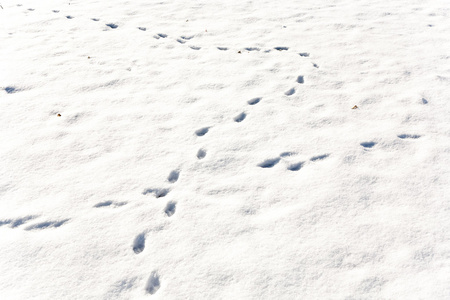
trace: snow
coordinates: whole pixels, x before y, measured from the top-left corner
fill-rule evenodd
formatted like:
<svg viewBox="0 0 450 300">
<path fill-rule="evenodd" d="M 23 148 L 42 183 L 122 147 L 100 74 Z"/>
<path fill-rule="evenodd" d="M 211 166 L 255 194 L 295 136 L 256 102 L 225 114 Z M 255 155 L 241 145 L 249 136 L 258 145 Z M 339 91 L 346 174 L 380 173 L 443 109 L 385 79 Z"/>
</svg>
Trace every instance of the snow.
<svg viewBox="0 0 450 300">
<path fill-rule="evenodd" d="M 450 8 L 447 1 L 381 1 L 377 0 L 257 1 L 60 1 L 2 0 L 0 14 L 0 290 L 1 299 L 450 299 L 450 104 Z"/>
</svg>

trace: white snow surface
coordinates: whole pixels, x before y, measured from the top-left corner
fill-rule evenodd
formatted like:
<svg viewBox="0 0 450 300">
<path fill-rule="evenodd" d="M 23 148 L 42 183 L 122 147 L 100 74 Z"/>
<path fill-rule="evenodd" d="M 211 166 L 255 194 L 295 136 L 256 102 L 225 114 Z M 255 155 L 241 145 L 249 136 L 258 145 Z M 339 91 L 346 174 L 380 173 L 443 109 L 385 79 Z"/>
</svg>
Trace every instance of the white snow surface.
<svg viewBox="0 0 450 300">
<path fill-rule="evenodd" d="M 203 1 L 1 0 L 0 17 L 0 299 L 450 299 L 450 3 L 446 0 L 415 0 Z"/>
</svg>

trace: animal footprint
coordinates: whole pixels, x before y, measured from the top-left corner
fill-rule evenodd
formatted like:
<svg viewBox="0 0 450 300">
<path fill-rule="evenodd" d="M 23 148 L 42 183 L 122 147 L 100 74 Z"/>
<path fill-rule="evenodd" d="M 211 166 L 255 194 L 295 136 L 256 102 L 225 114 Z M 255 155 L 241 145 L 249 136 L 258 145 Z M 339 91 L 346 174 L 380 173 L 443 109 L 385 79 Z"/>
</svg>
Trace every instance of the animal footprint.
<svg viewBox="0 0 450 300">
<path fill-rule="evenodd" d="M 298 76 L 297 79 L 297 83 L 303 84 L 304 82 L 304 76 Z"/>
<path fill-rule="evenodd" d="M 61 226 L 66 223 L 70 219 L 64 219 L 66 220 L 56 221 L 50 221 L 38 223 L 27 227 L 25 230 L 40 230 L 50 228 L 57 228 Z"/>
<path fill-rule="evenodd" d="M 284 152 L 280 154 L 280 157 L 287 157 L 292 156 L 298 154 L 294 152 Z"/>
<path fill-rule="evenodd" d="M 181 39 L 177 39 L 177 43 L 178 42 L 182 44 L 186 43 L 186 41 Z"/>
<path fill-rule="evenodd" d="M 259 98 L 254 98 L 250 100 L 249 100 L 246 102 L 250 105 L 255 105 L 259 103 L 262 98 L 258 97 Z"/>
<path fill-rule="evenodd" d="M 294 94 L 295 92 L 295 88 L 291 88 L 291 89 L 285 92 L 286 97 L 287 96 L 290 96 Z"/>
<path fill-rule="evenodd" d="M 315 156 L 310 159 L 311 161 L 315 161 L 322 160 L 328 157 L 329 155 L 330 154 L 325 154 L 323 155 Z"/>
<path fill-rule="evenodd" d="M 101 19 L 96 18 L 92 18 L 91 20 L 96 21 L 96 22 L 100 20 Z"/>
<path fill-rule="evenodd" d="M 260 49 L 256 47 L 248 47 L 246 48 L 245 49 L 245 50 L 250 51 L 260 51 Z"/>
<path fill-rule="evenodd" d="M 0 226 L 6 225 L 10 225 L 11 228 L 15 228 L 26 223 L 28 221 L 36 218 L 39 216 L 24 216 L 26 217 L 18 218 L 13 220 L 9 219 L 5 220 L 0 220 Z"/>
<path fill-rule="evenodd" d="M 428 101 L 424 98 L 422 98 L 422 103 L 424 104 L 428 104 Z"/>
<path fill-rule="evenodd" d="M 309 57 L 309 53 L 305 52 L 301 53 L 298 54 L 302 57 Z"/>
<path fill-rule="evenodd" d="M 226 47 L 218 47 L 216 48 L 222 51 L 226 51 L 229 49 Z"/>
<path fill-rule="evenodd" d="M 169 175 L 167 180 L 171 183 L 175 183 L 178 179 L 179 177 L 179 173 L 181 173 L 177 170 L 173 170 Z"/>
<path fill-rule="evenodd" d="M 275 166 L 280 160 L 280 158 L 276 157 L 278 158 L 268 159 L 263 162 L 257 165 L 260 167 L 263 168 L 271 168 Z"/>
<path fill-rule="evenodd" d="M 143 191 L 143 195 L 152 194 L 157 198 L 161 198 L 164 197 L 168 194 L 170 190 L 168 189 L 147 189 Z"/>
<path fill-rule="evenodd" d="M 376 145 L 376 142 L 364 142 L 359 144 L 365 148 L 371 148 Z"/>
<path fill-rule="evenodd" d="M 206 155 L 206 150 L 202 149 L 199 149 L 197 153 L 197 158 L 199 159 L 203 159 Z"/>
<path fill-rule="evenodd" d="M 241 122 L 246 118 L 246 114 L 244 112 L 238 115 L 239 116 L 234 117 L 234 121 L 237 122 Z"/>
<path fill-rule="evenodd" d="M 75 17 L 73 17 L 69 15 L 70 16 L 66 16 L 67 19 L 73 19 Z"/>
<path fill-rule="evenodd" d="M 138 29 L 142 31 L 146 31 L 146 27 L 138 27 Z"/>
<path fill-rule="evenodd" d="M 117 27 L 119 26 L 113 23 L 107 23 L 109 24 L 104 24 L 107 26 L 113 29 L 119 28 Z"/>
<path fill-rule="evenodd" d="M 53 10 L 54 13 L 59 13 L 59 10 Z"/>
<path fill-rule="evenodd" d="M 421 137 L 420 135 L 403 134 L 402 134 L 397 136 L 400 138 L 403 139 L 417 139 Z"/>
<path fill-rule="evenodd" d="M 190 46 L 191 49 L 196 50 L 200 50 L 201 48 L 202 47 Z"/>
<path fill-rule="evenodd" d="M 151 294 L 151 295 L 156 293 L 159 290 L 160 286 L 160 277 L 156 271 L 153 271 L 150 276 L 147 282 L 145 289 L 147 293 Z"/>
<path fill-rule="evenodd" d="M 195 36 L 181 36 L 181 38 L 185 40 L 189 40 L 193 38 Z"/>
<path fill-rule="evenodd" d="M 119 202 L 107 201 L 103 201 L 105 202 L 100 202 L 94 205 L 95 208 L 105 207 L 110 206 L 117 207 L 122 206 L 127 204 L 127 202 Z"/>
<path fill-rule="evenodd" d="M 10 86 L 7 87 L 4 88 L 4 89 L 6 93 L 10 94 L 14 93 L 18 91 L 19 90 L 14 87 Z"/>
<path fill-rule="evenodd" d="M 304 164 L 304 162 L 300 162 L 298 163 L 292 164 L 287 167 L 288 170 L 293 171 L 297 171 L 301 169 Z"/>
<path fill-rule="evenodd" d="M 280 51 L 286 51 L 290 48 L 286 47 L 276 47 L 273 49 Z"/>
<path fill-rule="evenodd" d="M 137 254 L 141 253 L 144 250 L 145 246 L 145 233 L 140 233 L 142 234 L 137 235 L 133 242 L 133 251 Z"/>
<path fill-rule="evenodd" d="M 210 127 L 206 127 L 199 129 L 195 131 L 195 134 L 198 136 L 204 136 L 207 132 L 208 134 L 209 128 Z"/>
<path fill-rule="evenodd" d="M 166 34 L 159 33 L 156 35 L 162 38 L 167 38 L 168 35 Z"/>
<path fill-rule="evenodd" d="M 170 217 L 175 213 L 176 207 L 176 202 L 175 202 L 169 201 L 171 202 L 168 202 L 164 210 L 165 214 L 169 217 Z"/>
</svg>

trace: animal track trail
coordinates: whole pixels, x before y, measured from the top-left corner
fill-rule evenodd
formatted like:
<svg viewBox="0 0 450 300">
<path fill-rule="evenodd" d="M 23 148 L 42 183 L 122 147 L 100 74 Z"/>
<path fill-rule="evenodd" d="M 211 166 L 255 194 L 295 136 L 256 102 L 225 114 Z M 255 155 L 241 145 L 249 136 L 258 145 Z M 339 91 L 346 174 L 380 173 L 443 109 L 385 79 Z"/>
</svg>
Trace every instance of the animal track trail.
<svg viewBox="0 0 450 300">
<path fill-rule="evenodd" d="M 176 183 L 179 178 L 180 171 L 176 170 L 172 170 L 167 179 L 170 183 Z"/>
<path fill-rule="evenodd" d="M 160 198 L 164 197 L 168 194 L 170 190 L 168 189 L 157 189 L 147 188 L 149 189 L 145 189 L 142 194 L 144 195 L 153 194 L 156 198 Z"/>
<path fill-rule="evenodd" d="M 159 290 L 160 286 L 160 277 L 157 271 L 153 271 L 150 275 L 149 280 L 148 278 L 147 283 L 145 289 L 147 293 L 152 295 L 156 293 Z"/>
<path fill-rule="evenodd" d="M 132 248 L 135 254 L 138 254 L 142 252 L 145 248 L 145 243 L 146 237 L 145 233 L 139 233 L 141 234 L 137 235 L 133 242 L 133 244 Z"/>
<path fill-rule="evenodd" d="M 239 123 L 243 121 L 246 117 L 247 116 L 246 113 L 242 112 L 242 113 L 233 118 L 234 121 Z"/>
<path fill-rule="evenodd" d="M 176 208 L 176 204 L 178 203 L 171 201 L 169 202 L 168 202 L 164 210 L 164 213 L 169 217 L 170 217 L 175 214 Z"/>
</svg>

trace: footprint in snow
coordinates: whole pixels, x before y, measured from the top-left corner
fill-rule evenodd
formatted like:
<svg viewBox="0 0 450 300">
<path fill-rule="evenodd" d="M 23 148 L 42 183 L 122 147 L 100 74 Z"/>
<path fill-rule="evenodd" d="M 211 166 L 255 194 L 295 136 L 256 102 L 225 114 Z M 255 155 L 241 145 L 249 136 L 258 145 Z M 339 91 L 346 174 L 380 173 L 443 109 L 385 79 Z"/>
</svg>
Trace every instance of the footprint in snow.
<svg viewBox="0 0 450 300">
<path fill-rule="evenodd" d="M 246 114 L 243 112 L 242 113 L 235 117 L 234 116 L 234 121 L 240 123 L 238 122 L 242 122 L 246 117 Z"/>
<path fill-rule="evenodd" d="M 177 43 L 178 42 L 182 44 L 186 43 L 186 41 L 181 39 L 177 39 Z"/>
<path fill-rule="evenodd" d="M 298 54 L 302 57 L 309 57 L 309 53 L 305 52 L 301 53 Z"/>
<path fill-rule="evenodd" d="M 203 127 L 205 128 L 201 128 L 195 131 L 195 134 L 198 136 L 204 136 L 207 132 L 208 134 L 209 128 L 210 127 Z"/>
<path fill-rule="evenodd" d="M 15 93 L 15 92 L 19 91 L 17 88 L 10 86 L 6 87 L 4 89 L 6 93 L 11 94 Z"/>
<path fill-rule="evenodd" d="M 328 155 L 330 154 L 325 154 L 321 155 L 315 156 L 310 159 L 310 161 L 314 161 L 312 162 L 322 160 L 330 156 Z"/>
<path fill-rule="evenodd" d="M 276 157 L 278 158 L 268 159 L 257 165 L 260 167 L 263 168 L 271 168 L 275 166 L 280 160 L 280 158 Z"/>
<path fill-rule="evenodd" d="M 191 49 L 195 50 L 199 50 L 202 48 L 200 47 L 194 46 L 190 46 Z"/>
<path fill-rule="evenodd" d="M 290 48 L 286 47 L 276 47 L 273 49 L 280 51 L 286 51 Z"/>
<path fill-rule="evenodd" d="M 119 207 L 127 204 L 127 202 L 121 202 L 107 201 L 103 201 L 105 202 L 100 202 L 94 205 L 95 208 L 106 207 L 110 207 L 108 206 L 115 207 Z"/>
<path fill-rule="evenodd" d="M 175 213 L 176 207 L 176 202 L 171 201 L 169 202 L 168 202 L 164 210 L 165 214 L 169 217 L 170 217 Z"/>
<path fill-rule="evenodd" d="M 189 40 L 193 38 L 195 36 L 181 36 L 181 38 L 185 40 Z"/>
<path fill-rule="evenodd" d="M 298 171 L 303 167 L 304 163 L 305 162 L 297 162 L 299 163 L 295 163 L 288 166 L 287 169 L 291 171 Z"/>
<path fill-rule="evenodd" d="M 359 144 L 365 148 L 371 148 L 373 147 L 378 143 L 374 142 L 364 142 Z"/>
<path fill-rule="evenodd" d="M 32 220 L 40 216 L 35 216 L 31 215 L 29 216 L 21 217 L 16 219 L 12 219 L 0 220 L 0 226 L 7 225 L 8 225 L 12 228 L 15 228 L 20 226 L 24 224 L 30 220 Z"/>
<path fill-rule="evenodd" d="M 54 221 L 48 221 L 35 224 L 27 227 L 27 228 L 24 229 L 28 231 L 33 230 L 40 230 L 50 228 L 57 228 L 61 226 L 66 223 L 70 219 L 64 219 L 66 220 Z"/>
<path fill-rule="evenodd" d="M 422 98 L 422 104 L 428 104 L 428 101 L 424 98 Z"/>
<path fill-rule="evenodd" d="M 260 49 L 256 47 L 248 47 L 246 48 L 244 49 L 251 52 L 252 51 L 260 51 Z"/>
<path fill-rule="evenodd" d="M 250 100 L 249 100 L 246 102 L 250 105 L 254 105 L 258 104 L 261 100 L 263 98 L 257 97 L 259 98 L 254 98 Z"/>
<path fill-rule="evenodd" d="M 169 192 L 171 190 L 167 189 L 152 189 L 150 188 L 143 191 L 143 195 L 152 194 L 157 198 L 161 198 L 166 196 Z"/>
<path fill-rule="evenodd" d="M 286 96 L 290 96 L 294 94 L 295 92 L 295 88 L 292 88 L 287 91 L 285 93 Z"/>
<path fill-rule="evenodd" d="M 109 24 L 104 24 L 107 26 L 113 29 L 119 28 L 118 27 L 118 25 L 113 23 L 107 23 Z"/>
<path fill-rule="evenodd" d="M 57 13 L 61 12 L 58 10 L 52 10 L 52 12 Z"/>
<path fill-rule="evenodd" d="M 222 51 L 226 51 L 229 49 L 226 47 L 218 47 L 216 48 Z"/>
<path fill-rule="evenodd" d="M 177 170 L 172 170 L 167 179 L 170 183 L 174 183 L 178 180 L 179 176 L 179 173 L 181 173 Z"/>
<path fill-rule="evenodd" d="M 206 150 L 202 149 L 199 149 L 197 153 L 197 158 L 201 160 L 202 159 L 206 156 Z"/>
<path fill-rule="evenodd" d="M 304 82 L 304 76 L 298 76 L 297 79 L 297 83 L 303 84 Z"/>
<path fill-rule="evenodd" d="M 146 27 L 138 27 L 138 29 L 142 31 L 146 31 Z"/>
<path fill-rule="evenodd" d="M 97 21 L 96 22 L 100 20 L 101 19 L 95 18 L 90 19 L 93 21 Z"/>
<path fill-rule="evenodd" d="M 69 15 L 65 17 L 68 19 L 73 19 L 74 17 Z"/>
<path fill-rule="evenodd" d="M 404 134 L 402 134 L 397 136 L 400 138 L 403 139 L 417 139 L 421 137 L 420 135 Z"/>
<path fill-rule="evenodd" d="M 153 271 L 150 276 L 147 282 L 145 289 L 147 293 L 152 295 L 156 293 L 159 290 L 160 286 L 160 277 L 157 271 Z"/>
<path fill-rule="evenodd" d="M 142 252 L 145 248 L 145 233 L 139 233 L 141 234 L 137 235 L 133 242 L 133 246 L 132 248 L 134 252 L 134 253 L 138 254 Z"/>
</svg>

